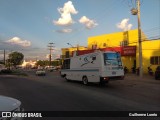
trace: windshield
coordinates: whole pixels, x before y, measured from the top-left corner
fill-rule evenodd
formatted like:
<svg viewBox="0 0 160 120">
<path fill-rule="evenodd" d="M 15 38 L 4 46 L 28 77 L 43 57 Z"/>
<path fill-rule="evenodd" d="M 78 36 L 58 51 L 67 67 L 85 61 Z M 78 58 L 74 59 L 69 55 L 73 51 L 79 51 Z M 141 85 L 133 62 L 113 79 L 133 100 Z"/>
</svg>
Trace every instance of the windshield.
<svg viewBox="0 0 160 120">
<path fill-rule="evenodd" d="M 120 54 L 118 53 L 104 53 L 104 61 L 105 65 L 119 66 L 122 66 L 121 57 L 120 59 Z"/>
</svg>

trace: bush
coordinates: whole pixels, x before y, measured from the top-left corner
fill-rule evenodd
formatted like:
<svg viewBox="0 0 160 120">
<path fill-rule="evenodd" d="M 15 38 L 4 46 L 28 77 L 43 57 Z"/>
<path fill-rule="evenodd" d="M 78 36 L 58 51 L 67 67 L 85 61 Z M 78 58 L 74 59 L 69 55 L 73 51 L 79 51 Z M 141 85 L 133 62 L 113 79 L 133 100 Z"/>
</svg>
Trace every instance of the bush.
<svg viewBox="0 0 160 120">
<path fill-rule="evenodd" d="M 8 69 L 3 69 L 2 71 L 1 69 L 1 73 L 7 74 L 12 73 L 12 71 Z"/>
</svg>

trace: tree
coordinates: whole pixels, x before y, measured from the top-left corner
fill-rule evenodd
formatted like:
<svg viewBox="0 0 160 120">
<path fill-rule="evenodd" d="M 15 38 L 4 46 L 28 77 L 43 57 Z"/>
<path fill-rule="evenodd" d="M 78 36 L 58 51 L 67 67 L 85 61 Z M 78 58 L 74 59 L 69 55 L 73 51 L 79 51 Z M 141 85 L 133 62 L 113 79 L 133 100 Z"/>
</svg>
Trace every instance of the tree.
<svg viewBox="0 0 160 120">
<path fill-rule="evenodd" d="M 50 62 L 47 60 L 42 60 L 44 61 L 40 60 L 38 61 L 37 61 L 36 65 L 39 66 L 49 66 Z M 58 59 L 57 60 L 51 61 L 51 66 L 58 66 L 62 64 L 62 60 Z"/>
<path fill-rule="evenodd" d="M 38 61 L 37 61 L 36 65 L 39 66 L 45 66 L 45 62 L 41 60 L 40 60 Z"/>
<path fill-rule="evenodd" d="M 24 56 L 22 53 L 18 52 L 13 52 L 9 54 L 9 61 L 12 65 L 13 63 L 13 65 L 15 68 L 17 64 L 18 65 L 22 64 Z"/>
</svg>

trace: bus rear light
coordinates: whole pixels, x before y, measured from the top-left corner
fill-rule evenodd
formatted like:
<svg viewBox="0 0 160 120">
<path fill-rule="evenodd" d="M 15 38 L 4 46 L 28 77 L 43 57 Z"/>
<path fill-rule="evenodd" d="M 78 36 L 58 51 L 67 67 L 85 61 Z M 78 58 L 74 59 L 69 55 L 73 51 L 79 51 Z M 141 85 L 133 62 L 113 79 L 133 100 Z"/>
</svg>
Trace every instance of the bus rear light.
<svg viewBox="0 0 160 120">
<path fill-rule="evenodd" d="M 104 77 L 103 80 L 109 80 L 109 78 L 108 77 Z"/>
</svg>

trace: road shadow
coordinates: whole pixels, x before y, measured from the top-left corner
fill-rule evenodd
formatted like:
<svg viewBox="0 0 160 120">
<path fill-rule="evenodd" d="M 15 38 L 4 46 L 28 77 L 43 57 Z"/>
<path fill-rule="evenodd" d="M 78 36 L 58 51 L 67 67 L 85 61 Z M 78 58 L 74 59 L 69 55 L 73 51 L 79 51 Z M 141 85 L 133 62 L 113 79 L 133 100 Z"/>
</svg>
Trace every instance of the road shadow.
<svg viewBox="0 0 160 120">
<path fill-rule="evenodd" d="M 86 85 L 83 84 L 82 81 L 78 81 L 69 80 L 65 81 L 66 85 L 67 83 L 71 85 L 72 85 L 76 86 L 74 85 L 78 86 L 87 87 L 85 88 L 89 87 L 87 88 L 93 88 L 106 89 L 115 89 L 116 87 L 111 83 L 107 83 L 103 84 L 90 82 Z"/>
</svg>

